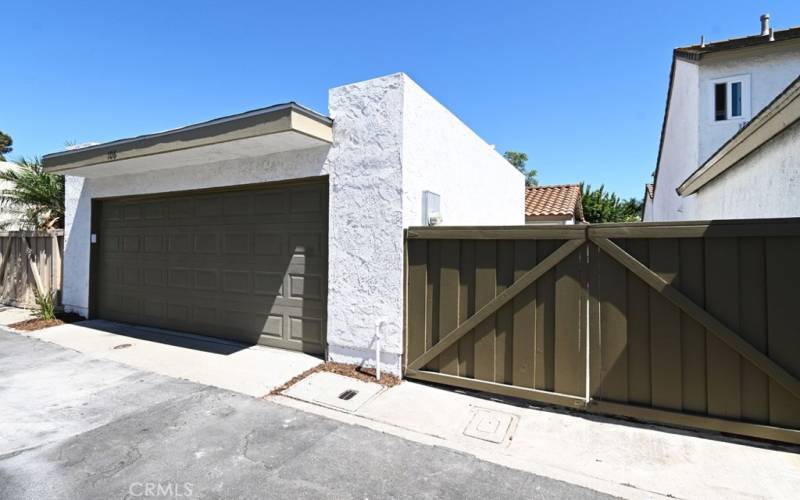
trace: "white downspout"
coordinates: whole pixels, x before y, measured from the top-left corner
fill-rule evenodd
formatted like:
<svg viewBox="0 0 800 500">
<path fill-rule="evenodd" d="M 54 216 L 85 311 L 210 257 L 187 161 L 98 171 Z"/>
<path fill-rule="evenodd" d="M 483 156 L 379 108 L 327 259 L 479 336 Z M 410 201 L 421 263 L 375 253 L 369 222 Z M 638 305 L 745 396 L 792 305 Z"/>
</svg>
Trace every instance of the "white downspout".
<svg viewBox="0 0 800 500">
<path fill-rule="evenodd" d="M 375 329 L 375 345 L 376 367 L 376 377 L 377 381 L 380 381 L 381 371 L 381 327 L 388 322 L 384 319 L 376 320 Z"/>
</svg>

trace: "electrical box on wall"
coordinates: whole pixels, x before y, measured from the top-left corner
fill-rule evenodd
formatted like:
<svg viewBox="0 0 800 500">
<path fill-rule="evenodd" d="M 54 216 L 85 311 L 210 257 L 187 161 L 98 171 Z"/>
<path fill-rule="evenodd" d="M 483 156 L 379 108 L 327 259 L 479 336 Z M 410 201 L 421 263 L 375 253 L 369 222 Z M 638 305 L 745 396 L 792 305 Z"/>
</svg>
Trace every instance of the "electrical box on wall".
<svg viewBox="0 0 800 500">
<path fill-rule="evenodd" d="M 440 195 L 429 191 L 423 191 L 422 196 L 422 224 L 428 226 L 442 225 L 443 221 L 440 206 Z"/>
</svg>

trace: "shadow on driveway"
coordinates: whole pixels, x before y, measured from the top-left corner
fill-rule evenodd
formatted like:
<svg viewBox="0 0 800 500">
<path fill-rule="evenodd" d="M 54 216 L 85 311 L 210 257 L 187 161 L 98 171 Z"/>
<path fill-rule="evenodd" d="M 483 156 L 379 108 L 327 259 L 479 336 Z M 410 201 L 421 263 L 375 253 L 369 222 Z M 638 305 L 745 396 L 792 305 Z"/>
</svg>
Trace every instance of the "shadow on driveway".
<svg viewBox="0 0 800 500">
<path fill-rule="evenodd" d="M 148 327 L 101 320 L 89 320 L 75 323 L 79 326 L 136 339 L 154 342 L 167 345 L 223 355 L 229 355 L 251 347 L 250 345 L 227 340 L 187 333 L 164 330 Z"/>
</svg>

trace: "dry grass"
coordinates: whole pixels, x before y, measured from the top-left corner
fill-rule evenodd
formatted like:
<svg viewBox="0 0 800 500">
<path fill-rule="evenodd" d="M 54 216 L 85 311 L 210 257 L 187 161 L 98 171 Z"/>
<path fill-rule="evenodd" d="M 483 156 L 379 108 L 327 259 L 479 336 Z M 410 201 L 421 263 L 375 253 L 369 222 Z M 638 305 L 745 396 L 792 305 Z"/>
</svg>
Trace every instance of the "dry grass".
<svg viewBox="0 0 800 500">
<path fill-rule="evenodd" d="M 318 372 L 329 372 L 357 379 L 365 382 L 378 383 L 388 388 L 399 384 L 401 379 L 391 374 L 382 373 L 380 381 L 375 380 L 375 370 L 370 368 L 361 368 L 355 365 L 331 362 L 326 362 L 304 372 L 291 379 L 282 385 L 272 390 L 268 395 L 276 395 L 281 393 L 288 388 L 312 374 Z"/>
<path fill-rule="evenodd" d="M 8 325 L 11 328 L 22 331 L 33 331 L 69 323 L 86 320 L 82 316 L 72 313 L 60 313 L 56 315 L 56 319 L 44 320 L 45 319 L 35 318 L 26 320 Z"/>
<path fill-rule="evenodd" d="M 23 331 L 33 331 L 42 329 L 63 324 L 64 322 L 58 319 L 45 320 L 43 319 L 36 318 L 32 319 L 26 320 L 8 325 L 11 328 Z"/>
</svg>

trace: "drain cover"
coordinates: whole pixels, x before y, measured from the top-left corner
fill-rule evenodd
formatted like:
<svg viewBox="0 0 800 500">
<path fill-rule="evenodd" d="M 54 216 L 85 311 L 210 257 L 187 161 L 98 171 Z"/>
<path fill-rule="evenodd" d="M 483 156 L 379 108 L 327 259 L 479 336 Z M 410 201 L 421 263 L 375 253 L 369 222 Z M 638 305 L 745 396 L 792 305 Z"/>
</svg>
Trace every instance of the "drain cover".
<svg viewBox="0 0 800 500">
<path fill-rule="evenodd" d="M 511 430 L 512 424 L 516 421 L 517 417 L 511 414 L 480 408 L 473 408 L 473 416 L 463 432 L 464 435 L 475 438 L 495 443 L 502 443 L 509 435 Z"/>
<path fill-rule="evenodd" d="M 356 395 L 358 394 L 358 391 L 352 390 L 353 389 L 348 389 L 341 393 L 338 397 L 341 399 L 346 401 L 351 399 Z"/>
<path fill-rule="evenodd" d="M 284 395 L 309 402 L 349 412 L 355 412 L 365 403 L 383 391 L 383 385 L 364 382 L 359 380 L 328 372 L 316 372 L 285 390 Z"/>
</svg>

